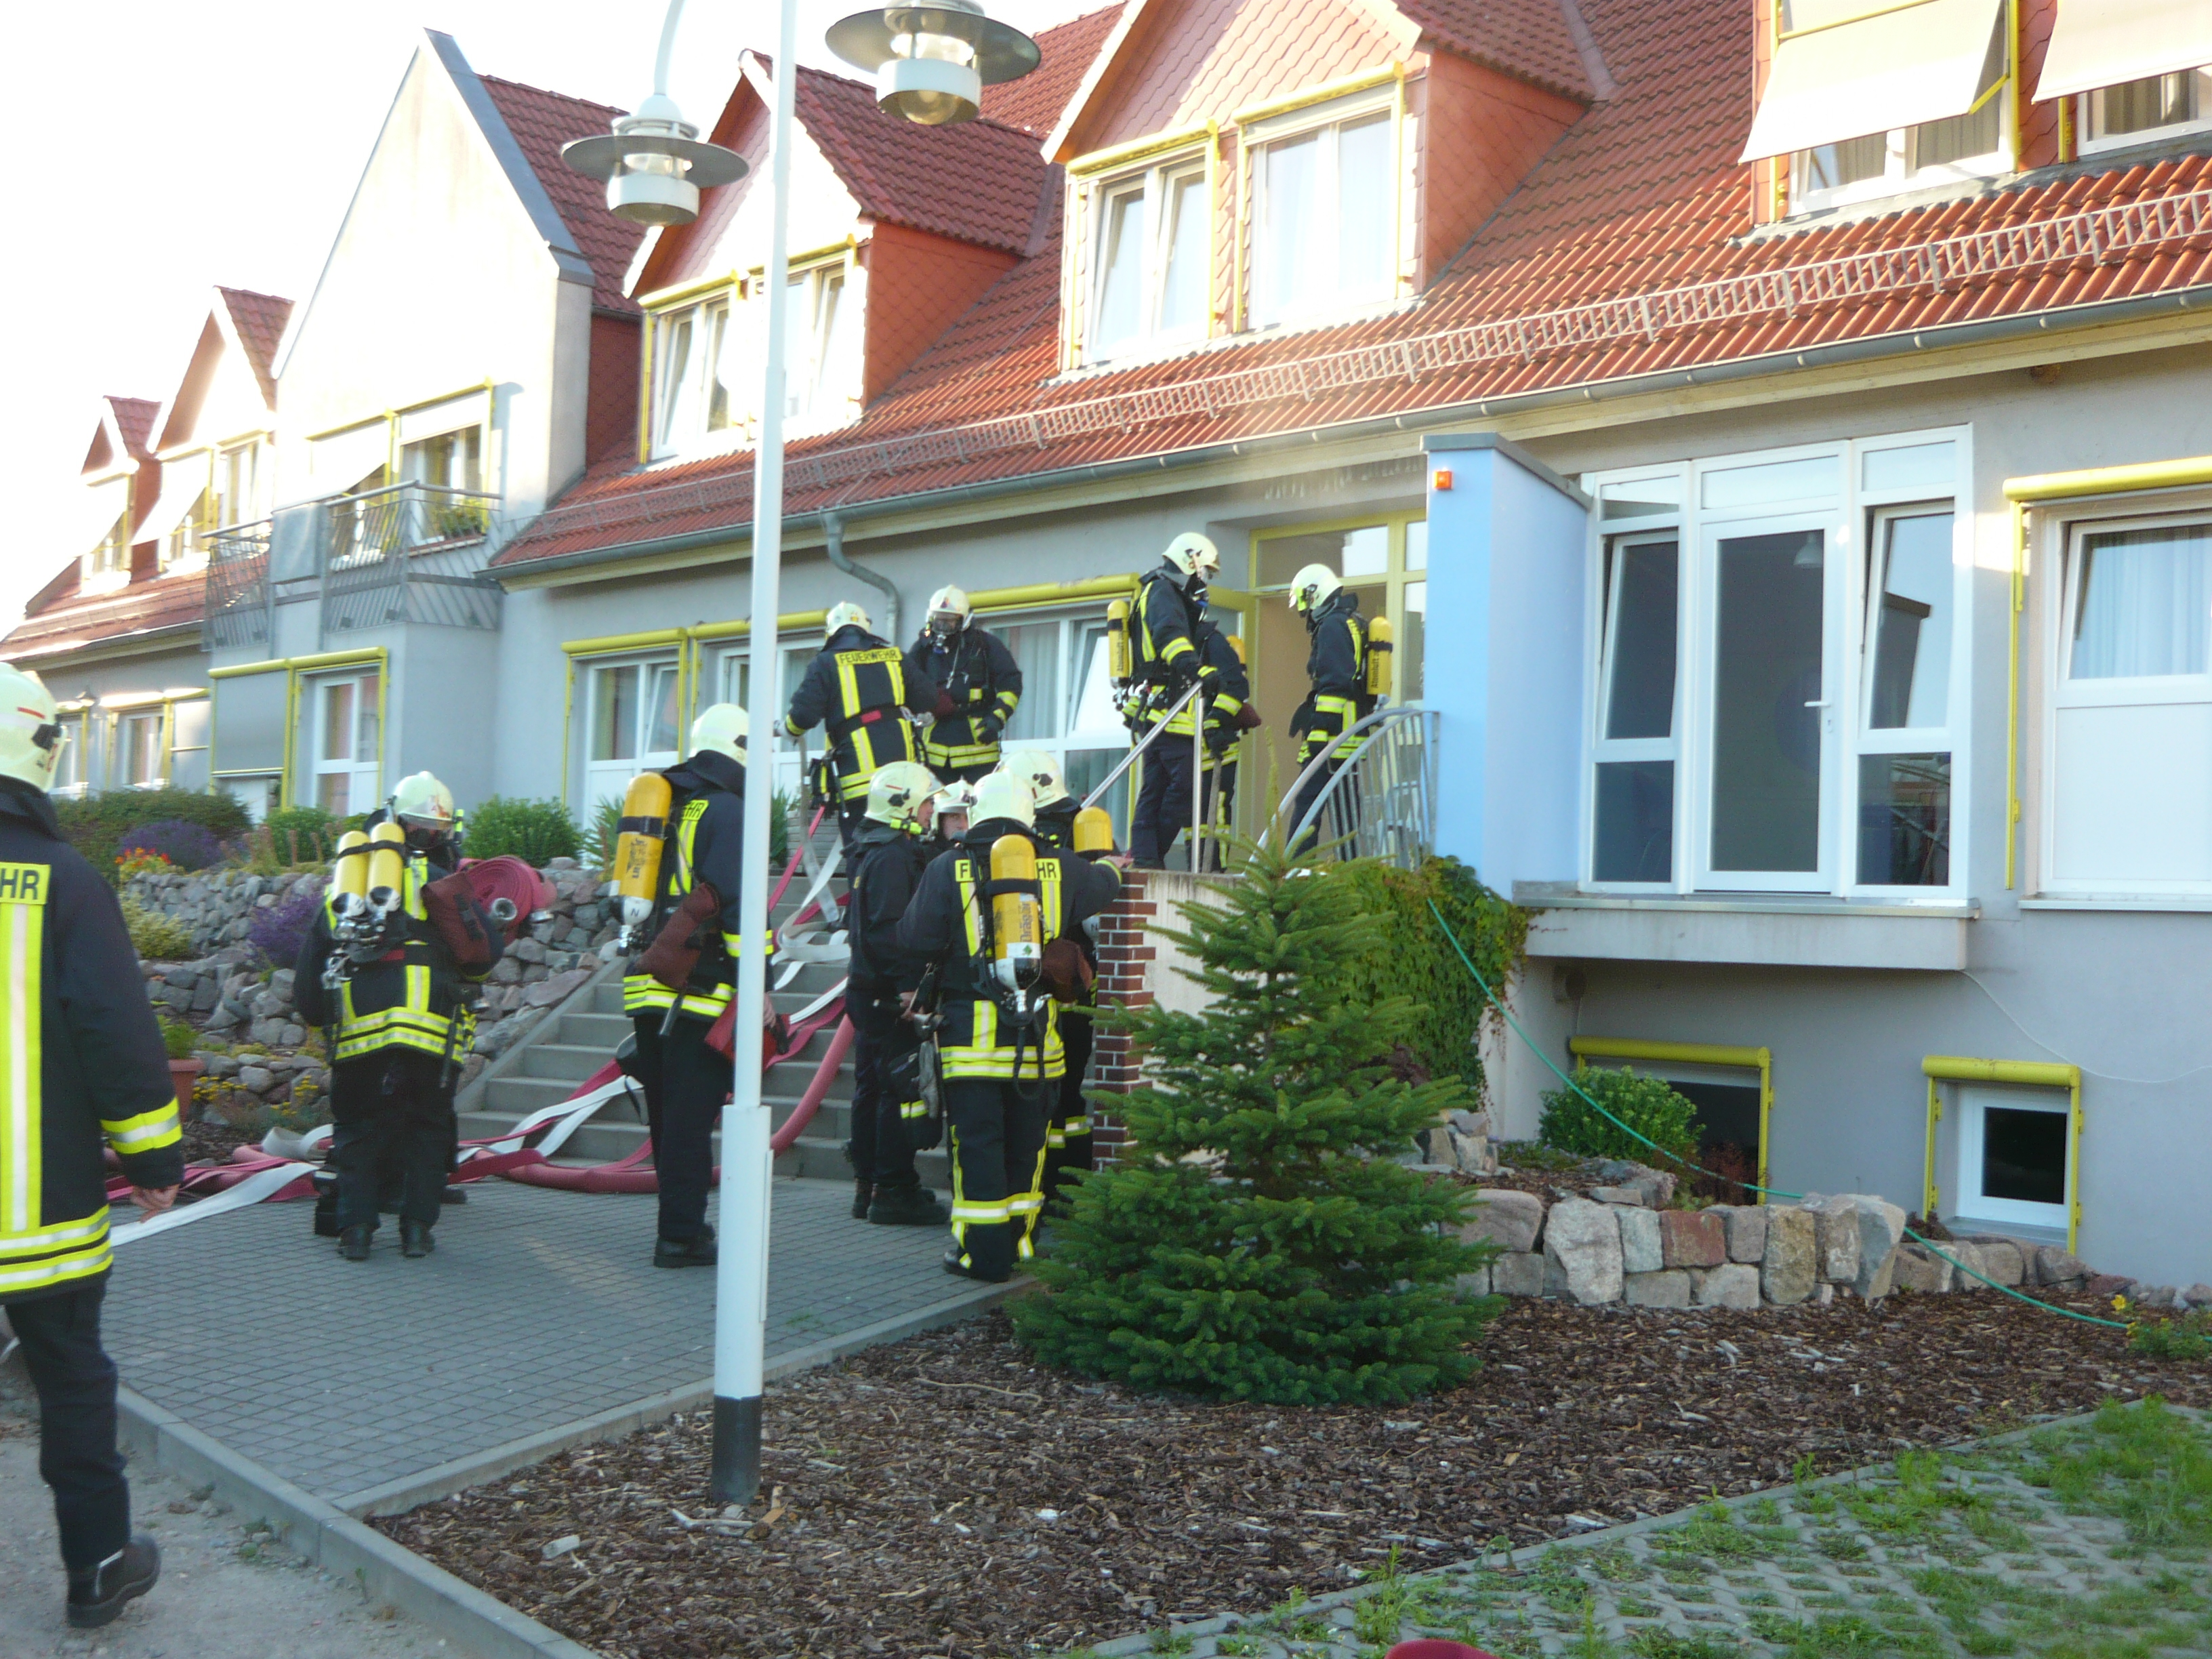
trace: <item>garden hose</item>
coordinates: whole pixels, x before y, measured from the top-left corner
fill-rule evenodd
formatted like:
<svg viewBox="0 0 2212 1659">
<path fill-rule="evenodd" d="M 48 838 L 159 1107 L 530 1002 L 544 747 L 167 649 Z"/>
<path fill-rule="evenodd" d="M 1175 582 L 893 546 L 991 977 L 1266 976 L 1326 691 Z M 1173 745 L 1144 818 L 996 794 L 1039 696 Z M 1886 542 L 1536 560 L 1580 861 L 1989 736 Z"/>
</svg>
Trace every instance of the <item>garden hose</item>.
<svg viewBox="0 0 2212 1659">
<path fill-rule="evenodd" d="M 1601 1115 L 1635 1139 L 1694 1171 L 1728 1182 L 1735 1179 L 1680 1159 L 1610 1112 L 1563 1070 L 1528 1034 L 1486 981 L 1432 898 L 1427 903 L 1441 930 L 1489 1005 L 1498 1012 L 1510 1029 L 1560 1081 Z M 2123 1330 L 2131 1328 L 2126 1322 L 2081 1313 L 2029 1297 L 1960 1262 L 1908 1227 L 1903 1234 L 1960 1272 L 2033 1307 L 2083 1322 Z M 1790 1200 L 1802 1200 L 1805 1194 L 1765 1187 L 1752 1182 L 1733 1182 L 1749 1191 Z"/>
</svg>

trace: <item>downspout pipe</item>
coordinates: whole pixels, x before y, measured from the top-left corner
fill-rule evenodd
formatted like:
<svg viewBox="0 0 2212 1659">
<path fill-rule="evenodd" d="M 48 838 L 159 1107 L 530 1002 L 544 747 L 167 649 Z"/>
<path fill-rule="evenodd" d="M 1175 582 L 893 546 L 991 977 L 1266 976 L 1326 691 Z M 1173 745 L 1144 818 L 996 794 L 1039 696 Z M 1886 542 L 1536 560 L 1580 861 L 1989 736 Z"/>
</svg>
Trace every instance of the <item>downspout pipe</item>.
<svg viewBox="0 0 2212 1659">
<path fill-rule="evenodd" d="M 882 636 L 896 646 L 900 642 L 899 624 L 900 603 L 897 587 L 888 577 L 859 565 L 844 552 L 842 520 L 836 514 L 825 513 L 820 515 L 825 538 L 825 551 L 830 561 L 837 570 L 866 582 L 881 591 L 885 596 L 885 626 Z"/>
</svg>

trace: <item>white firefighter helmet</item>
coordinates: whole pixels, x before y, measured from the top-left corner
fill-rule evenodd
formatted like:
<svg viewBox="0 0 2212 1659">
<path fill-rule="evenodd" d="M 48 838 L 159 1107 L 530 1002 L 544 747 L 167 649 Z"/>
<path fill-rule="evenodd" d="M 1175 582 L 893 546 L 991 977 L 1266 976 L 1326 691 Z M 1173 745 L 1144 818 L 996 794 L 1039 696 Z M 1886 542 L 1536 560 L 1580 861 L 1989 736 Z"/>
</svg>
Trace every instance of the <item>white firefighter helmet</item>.
<svg viewBox="0 0 2212 1659">
<path fill-rule="evenodd" d="M 1316 562 L 1303 567 L 1292 579 L 1290 589 L 1290 600 L 1293 610 L 1310 617 L 1328 601 L 1342 586 L 1340 578 L 1326 565 Z"/>
<path fill-rule="evenodd" d="M 402 778 L 394 788 L 392 808 L 394 817 L 410 826 L 441 830 L 452 828 L 457 817 L 452 791 L 427 769 Z"/>
<path fill-rule="evenodd" d="M 693 720 L 690 734 L 691 753 L 712 752 L 736 761 L 740 766 L 747 763 L 748 713 L 742 706 L 729 702 L 717 702 L 702 710 Z"/>
<path fill-rule="evenodd" d="M 963 832 L 975 800 L 975 788 L 965 781 L 954 781 L 939 789 L 933 798 L 935 827 L 941 835 L 951 831 L 947 818 L 956 815 L 960 820 L 959 830 Z"/>
<path fill-rule="evenodd" d="M 1051 756 L 1044 751 L 1024 750 L 1008 754 L 1001 760 L 999 769 L 1030 783 L 1036 806 L 1048 807 L 1066 798 L 1066 785 Z"/>
<path fill-rule="evenodd" d="M 846 626 L 856 626 L 866 631 L 873 632 L 872 622 L 863 608 L 855 602 L 842 601 L 830 609 L 825 622 L 825 639 L 833 636 Z"/>
<path fill-rule="evenodd" d="M 1220 568 L 1220 556 L 1217 547 L 1211 538 L 1200 532 L 1184 532 L 1173 539 L 1164 553 L 1165 562 L 1186 577 L 1196 577 L 1202 581 L 1211 582 L 1218 576 Z"/>
<path fill-rule="evenodd" d="M 955 585 L 947 585 L 936 591 L 930 598 L 927 616 L 927 625 L 933 632 L 946 635 L 963 629 L 972 617 L 973 607 L 966 591 Z"/>
<path fill-rule="evenodd" d="M 1035 793 L 1027 781 L 1002 770 L 987 775 L 975 787 L 974 801 L 969 811 L 970 827 L 995 821 L 1010 820 L 1029 829 L 1035 826 Z"/>
<path fill-rule="evenodd" d="M 36 672 L 0 661 L 0 773 L 44 791 L 50 789 L 63 751 L 64 738 L 56 701 Z"/>
<path fill-rule="evenodd" d="M 865 817 L 904 831 L 917 830 L 916 815 L 921 806 L 933 797 L 939 787 L 935 775 L 918 762 L 896 762 L 879 768 L 870 781 L 865 811 Z"/>
</svg>

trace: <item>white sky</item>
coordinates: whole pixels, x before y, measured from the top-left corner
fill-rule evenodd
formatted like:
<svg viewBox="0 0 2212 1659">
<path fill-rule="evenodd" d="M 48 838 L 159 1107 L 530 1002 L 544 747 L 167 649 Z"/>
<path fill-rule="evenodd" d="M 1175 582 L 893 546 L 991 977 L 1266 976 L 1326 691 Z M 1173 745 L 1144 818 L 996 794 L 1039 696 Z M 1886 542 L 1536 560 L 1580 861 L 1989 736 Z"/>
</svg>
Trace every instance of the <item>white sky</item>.
<svg viewBox="0 0 2212 1659">
<path fill-rule="evenodd" d="M 629 108 L 648 90 L 663 0 L 351 0 L 344 6 L 289 0 L 108 0 L 108 4 L 21 8 L 0 64 L 0 97 L 37 160 L 18 179 L 11 256 L 0 260 L 0 316 L 6 318 L 0 422 L 0 495 L 10 507 L 0 572 L 0 627 L 13 625 L 25 600 L 82 550 L 64 544 L 78 473 L 106 392 L 161 400 L 174 388 L 217 283 L 305 301 L 422 27 L 451 33 L 477 70 Z M 690 119 L 707 128 L 728 95 L 739 47 L 774 48 L 775 8 L 692 0 L 678 38 L 672 90 Z M 991 0 L 992 14 L 1030 33 L 1091 9 L 1103 0 Z M 799 0 L 801 61 L 846 70 L 821 44 L 824 28 L 862 0 Z"/>
</svg>

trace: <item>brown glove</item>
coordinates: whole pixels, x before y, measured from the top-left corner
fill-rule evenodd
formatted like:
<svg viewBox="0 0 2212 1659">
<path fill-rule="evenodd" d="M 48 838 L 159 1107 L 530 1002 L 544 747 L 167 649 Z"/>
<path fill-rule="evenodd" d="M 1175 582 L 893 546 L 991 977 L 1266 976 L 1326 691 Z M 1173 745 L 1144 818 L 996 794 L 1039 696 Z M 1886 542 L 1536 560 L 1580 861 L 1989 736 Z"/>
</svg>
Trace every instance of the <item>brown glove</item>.
<svg viewBox="0 0 2212 1659">
<path fill-rule="evenodd" d="M 702 882 L 686 895 L 653 941 L 638 958 L 638 968 L 671 991 L 680 991 L 685 987 L 708 939 L 708 932 L 719 917 L 721 907 L 719 896 L 711 885 Z"/>
<path fill-rule="evenodd" d="M 1071 937 L 1060 936 L 1047 942 L 1041 957 L 1041 977 L 1054 1000 L 1066 1004 L 1088 1000 L 1094 978 L 1093 969 L 1077 944 Z"/>
</svg>

